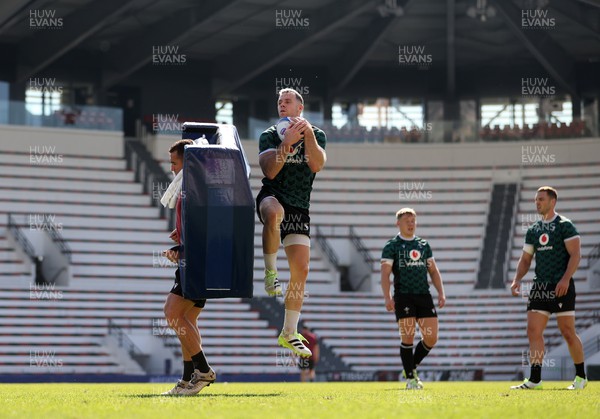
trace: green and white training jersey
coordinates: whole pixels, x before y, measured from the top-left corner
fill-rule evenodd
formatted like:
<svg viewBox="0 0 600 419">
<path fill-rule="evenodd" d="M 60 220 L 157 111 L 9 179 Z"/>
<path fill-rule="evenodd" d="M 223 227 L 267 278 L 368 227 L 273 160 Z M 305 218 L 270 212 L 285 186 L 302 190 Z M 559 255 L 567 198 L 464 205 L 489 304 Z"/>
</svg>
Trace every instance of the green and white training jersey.
<svg viewBox="0 0 600 419">
<path fill-rule="evenodd" d="M 292 154 L 288 156 L 280 172 L 276 175 L 274 179 L 263 178 L 262 183 L 273 191 L 278 198 L 288 205 L 299 208 L 308 209 L 310 205 L 310 197 L 312 190 L 312 185 L 316 174 L 309 168 L 305 154 L 304 140 L 303 139 L 294 145 L 294 150 Z M 277 134 L 276 127 L 272 126 L 261 134 L 259 141 L 259 152 L 262 153 L 268 150 L 277 148 L 282 142 Z M 319 146 L 325 149 L 327 140 L 324 132 L 318 128 L 313 126 L 315 137 Z"/>
<path fill-rule="evenodd" d="M 527 230 L 523 250 L 531 255 L 535 254 L 536 264 L 534 281 L 538 282 L 555 284 L 559 282 L 566 270 L 570 257 L 566 247 L 565 242 L 580 236 L 572 221 L 558 214 L 552 221 L 546 221 L 540 220 L 535 223 Z"/>
<path fill-rule="evenodd" d="M 428 260 L 433 259 L 432 251 L 428 242 L 420 237 L 416 236 L 411 240 L 406 240 L 399 235 L 387 242 L 382 252 L 382 263 L 392 264 L 392 270 L 394 277 L 394 292 L 404 294 L 425 294 L 429 293 L 428 273 Z"/>
</svg>

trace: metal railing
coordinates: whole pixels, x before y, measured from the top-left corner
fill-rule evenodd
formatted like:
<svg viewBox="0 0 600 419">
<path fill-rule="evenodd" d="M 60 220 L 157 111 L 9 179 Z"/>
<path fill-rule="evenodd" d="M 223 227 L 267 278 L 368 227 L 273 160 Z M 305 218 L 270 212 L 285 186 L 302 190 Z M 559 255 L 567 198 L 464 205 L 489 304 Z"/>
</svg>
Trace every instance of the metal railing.
<svg viewBox="0 0 600 419">
<path fill-rule="evenodd" d="M 585 355 L 586 353 L 587 357 L 589 357 L 594 354 L 600 352 L 600 336 L 596 336 L 592 338 L 583 343 L 583 349 Z"/>
<path fill-rule="evenodd" d="M 110 319 L 108 319 L 108 334 L 116 337 L 118 346 L 125 349 L 132 358 L 143 368 L 145 368 L 139 360 L 147 356 L 131 339 L 124 331 L 121 326 L 117 325 Z"/>
<path fill-rule="evenodd" d="M 33 246 L 26 236 L 22 233 L 20 228 L 10 212 L 8 215 L 8 228 L 12 234 L 15 239 L 19 244 L 26 254 L 35 262 L 37 257 Z"/>
<path fill-rule="evenodd" d="M 593 247 L 588 256 L 587 260 L 588 268 L 592 267 L 595 262 L 599 259 L 600 259 L 600 242 Z"/>
<path fill-rule="evenodd" d="M 171 180 L 151 154 L 139 140 L 127 138 L 124 143 L 125 149 L 126 169 L 134 171 L 136 182 L 141 182 L 143 187 L 143 192 L 151 195 L 151 205 L 159 207 L 160 218 L 168 218 L 168 229 L 173 230 L 175 223 L 174 211 L 167 211 L 160 202 L 159 197 L 154 196 L 153 186 L 157 184 L 162 185 L 166 185 L 170 184 Z"/>
<path fill-rule="evenodd" d="M 355 289 L 360 289 L 365 281 L 370 278 L 373 268 L 373 264 L 374 260 L 371 256 L 370 252 L 364 244 L 362 240 L 356 233 L 353 227 L 351 225 L 349 228 L 349 237 L 354 245 L 356 249 L 361 255 L 364 261 L 368 266 L 370 268 L 370 272 L 364 276 L 354 288 Z"/>
<path fill-rule="evenodd" d="M 364 261 L 372 267 L 373 261 L 369 251 L 364 244 L 361 239 L 356 233 L 353 227 L 351 225 L 349 228 L 349 236 L 356 248 L 362 256 Z"/>
<path fill-rule="evenodd" d="M 58 246 L 61 251 L 67 258 L 70 264 L 72 261 L 72 252 L 67 242 L 57 228 L 50 228 L 46 230 L 52 239 Z"/>
<path fill-rule="evenodd" d="M 326 238 L 322 233 L 322 231 L 319 226 L 315 226 L 316 239 L 324 253 L 326 254 L 329 260 L 335 269 L 339 270 L 339 261 L 337 256 L 335 252 L 328 242 Z"/>
<path fill-rule="evenodd" d="M 600 310 L 586 310 L 586 311 L 577 312 L 576 327 L 579 330 L 586 329 L 600 322 Z M 551 348 L 559 345 L 564 342 L 564 338 L 558 329 L 552 334 L 547 335 L 547 346 Z"/>
<path fill-rule="evenodd" d="M 514 235 L 516 227 L 516 221 L 518 213 L 519 204 L 521 189 L 521 181 L 516 183 L 515 200 L 513 206 L 509 233 L 507 243 L 507 248 L 505 254 L 505 258 L 502 270 L 502 275 L 503 283 L 505 284 L 509 281 L 508 274 L 510 270 L 510 265 L 512 256 L 513 244 Z"/>
</svg>

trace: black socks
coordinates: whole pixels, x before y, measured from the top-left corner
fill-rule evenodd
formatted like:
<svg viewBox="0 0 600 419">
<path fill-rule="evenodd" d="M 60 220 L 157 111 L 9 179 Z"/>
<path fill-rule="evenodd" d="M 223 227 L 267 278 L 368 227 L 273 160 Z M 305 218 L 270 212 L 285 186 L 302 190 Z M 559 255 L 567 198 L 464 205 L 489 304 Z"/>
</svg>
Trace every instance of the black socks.
<svg viewBox="0 0 600 419">
<path fill-rule="evenodd" d="M 192 361 L 196 370 L 197 368 L 201 373 L 206 373 L 210 371 L 210 368 L 202 350 L 197 354 L 192 356 Z"/>
<path fill-rule="evenodd" d="M 414 378 L 413 371 L 415 367 L 413 352 L 413 346 L 407 344 L 401 343 L 400 348 L 400 355 L 405 373 L 408 380 Z"/>
</svg>

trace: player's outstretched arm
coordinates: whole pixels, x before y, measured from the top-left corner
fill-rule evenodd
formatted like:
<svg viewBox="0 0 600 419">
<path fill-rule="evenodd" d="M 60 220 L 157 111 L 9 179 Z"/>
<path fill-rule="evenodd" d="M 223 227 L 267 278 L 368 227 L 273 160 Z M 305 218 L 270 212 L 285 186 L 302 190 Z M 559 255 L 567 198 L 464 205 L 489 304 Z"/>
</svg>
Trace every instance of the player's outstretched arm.
<svg viewBox="0 0 600 419">
<path fill-rule="evenodd" d="M 385 306 L 387 311 L 394 311 L 395 305 L 393 298 L 391 296 L 391 290 L 390 277 L 392 270 L 392 265 L 388 263 L 381 263 L 381 286 L 385 302 Z"/>
<path fill-rule="evenodd" d="M 520 286 L 522 278 L 526 275 L 529 270 L 533 258 L 533 254 L 523 251 L 518 263 L 516 273 L 511 285 L 511 292 L 513 296 L 518 296 L 520 292 Z"/>
<path fill-rule="evenodd" d="M 445 305 L 446 300 L 445 293 L 442 280 L 441 275 L 437 266 L 434 259 L 432 258 L 427 260 L 428 267 L 427 265 L 428 272 L 431 278 L 432 282 L 438 293 L 438 307 L 442 309 Z"/>
</svg>

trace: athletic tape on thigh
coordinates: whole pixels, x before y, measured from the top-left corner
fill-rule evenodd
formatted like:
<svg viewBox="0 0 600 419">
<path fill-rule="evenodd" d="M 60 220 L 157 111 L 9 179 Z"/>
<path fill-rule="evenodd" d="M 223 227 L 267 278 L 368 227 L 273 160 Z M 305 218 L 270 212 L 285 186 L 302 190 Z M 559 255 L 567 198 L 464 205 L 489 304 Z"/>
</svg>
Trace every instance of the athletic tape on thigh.
<svg viewBox="0 0 600 419">
<path fill-rule="evenodd" d="M 529 311 L 537 313 L 547 316 L 548 317 L 552 316 L 551 315 L 551 313 L 547 311 L 543 310 L 541 310 L 533 309 Z"/>
<path fill-rule="evenodd" d="M 556 313 L 556 317 L 567 316 L 575 316 L 575 312 L 573 309 L 572 311 L 558 312 Z"/>
<path fill-rule="evenodd" d="M 310 239 L 308 236 L 301 234 L 289 234 L 283 239 L 283 243 L 284 247 L 286 247 L 292 245 L 301 245 L 308 246 L 310 249 Z"/>
</svg>

